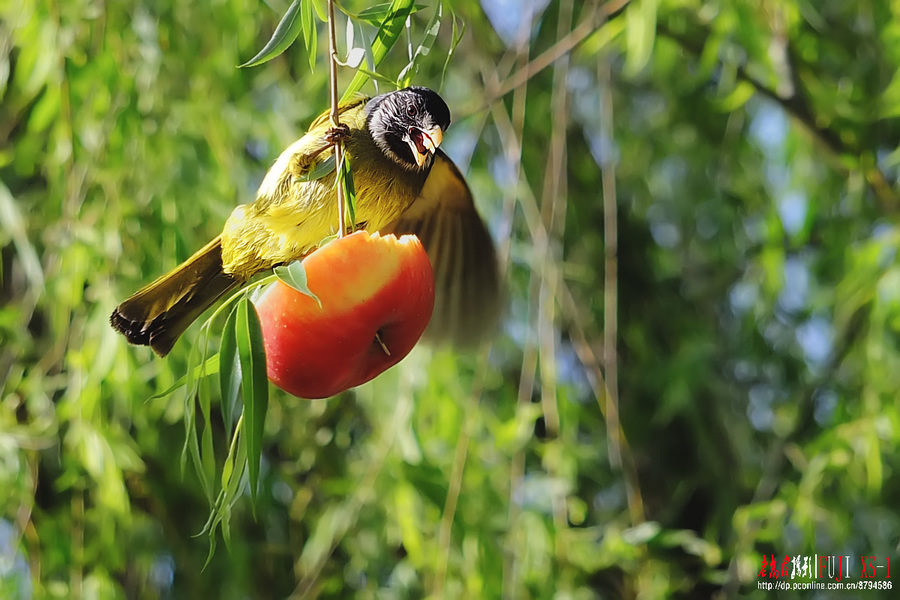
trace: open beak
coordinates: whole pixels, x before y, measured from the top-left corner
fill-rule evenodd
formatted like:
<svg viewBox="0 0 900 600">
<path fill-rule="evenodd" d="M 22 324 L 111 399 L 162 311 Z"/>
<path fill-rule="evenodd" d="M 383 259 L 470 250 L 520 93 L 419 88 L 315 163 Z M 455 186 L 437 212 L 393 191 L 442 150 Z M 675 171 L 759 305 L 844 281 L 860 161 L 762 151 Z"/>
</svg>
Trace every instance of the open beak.
<svg viewBox="0 0 900 600">
<path fill-rule="evenodd" d="M 441 144 L 443 136 L 443 131 L 440 126 L 436 126 L 431 129 L 424 131 L 414 127 L 410 128 L 408 142 L 413 152 L 417 165 L 421 168 L 424 166 L 429 156 L 433 155 L 436 150 Z"/>
</svg>

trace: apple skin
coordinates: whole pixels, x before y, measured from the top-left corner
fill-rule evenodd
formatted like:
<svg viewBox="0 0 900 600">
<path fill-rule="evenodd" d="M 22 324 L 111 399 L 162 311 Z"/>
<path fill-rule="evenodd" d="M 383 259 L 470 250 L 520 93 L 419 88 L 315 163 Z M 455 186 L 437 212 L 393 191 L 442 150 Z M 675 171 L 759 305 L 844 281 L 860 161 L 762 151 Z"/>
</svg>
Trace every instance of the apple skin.
<svg viewBox="0 0 900 600">
<path fill-rule="evenodd" d="M 317 296 L 320 302 L 280 281 L 269 287 L 255 303 L 265 343 L 268 377 L 276 386 L 298 397 L 310 399 L 326 398 L 366 382 L 397 363 L 411 351 L 429 323 L 434 305 L 434 276 L 426 251 L 417 237 L 371 234 L 365 231 L 358 231 L 350 235 L 333 241 L 303 259 L 309 290 Z M 376 333 L 390 353 L 386 352 L 376 338 Z"/>
</svg>

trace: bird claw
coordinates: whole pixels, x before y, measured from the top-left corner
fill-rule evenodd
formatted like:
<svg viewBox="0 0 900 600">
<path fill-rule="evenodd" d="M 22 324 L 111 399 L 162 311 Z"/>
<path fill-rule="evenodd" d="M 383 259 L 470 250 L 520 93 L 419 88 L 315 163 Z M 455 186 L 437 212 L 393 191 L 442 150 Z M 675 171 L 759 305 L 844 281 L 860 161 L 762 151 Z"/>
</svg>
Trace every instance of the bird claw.
<svg viewBox="0 0 900 600">
<path fill-rule="evenodd" d="M 348 125 L 342 123 L 334 127 L 328 129 L 325 134 L 325 141 L 331 144 L 342 142 L 349 138 L 350 132 Z"/>
</svg>

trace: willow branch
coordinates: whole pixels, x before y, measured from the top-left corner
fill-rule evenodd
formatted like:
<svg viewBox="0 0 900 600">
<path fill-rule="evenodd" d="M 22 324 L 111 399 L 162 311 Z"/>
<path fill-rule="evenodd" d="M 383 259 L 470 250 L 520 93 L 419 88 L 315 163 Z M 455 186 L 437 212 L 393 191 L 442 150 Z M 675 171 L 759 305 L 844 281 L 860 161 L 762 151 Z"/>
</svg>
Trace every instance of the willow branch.
<svg viewBox="0 0 900 600">
<path fill-rule="evenodd" d="M 462 111 L 462 118 L 489 108 L 493 104 L 502 97 L 526 84 L 533 77 L 571 52 L 597 30 L 607 20 L 624 10 L 631 0 L 611 0 L 594 8 L 585 20 L 580 23 L 566 35 L 537 57 L 522 65 L 511 75 L 502 82 L 486 99 L 481 106 L 467 110 Z"/>
<path fill-rule="evenodd" d="M 337 72 L 338 59 L 336 47 L 336 42 L 334 8 L 334 0 L 328 0 L 329 63 L 330 90 L 331 100 L 331 118 L 332 126 L 336 128 L 340 126 Z M 345 219 L 346 211 L 346 199 L 343 186 L 338 180 L 340 170 L 343 160 L 343 141 L 338 139 L 334 144 L 335 170 L 338 206 L 339 237 L 343 237 L 347 231 Z"/>
</svg>

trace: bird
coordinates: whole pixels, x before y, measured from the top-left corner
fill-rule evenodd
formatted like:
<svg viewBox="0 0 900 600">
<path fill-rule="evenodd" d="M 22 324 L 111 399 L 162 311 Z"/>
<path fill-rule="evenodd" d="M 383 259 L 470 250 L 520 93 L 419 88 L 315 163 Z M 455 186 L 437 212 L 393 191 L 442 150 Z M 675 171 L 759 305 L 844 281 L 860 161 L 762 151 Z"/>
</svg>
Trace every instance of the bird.
<svg viewBox="0 0 900 600">
<path fill-rule="evenodd" d="M 169 273 L 159 277 L 120 303 L 112 312 L 109 323 L 132 344 L 148 346 L 159 356 L 166 356 L 186 329 L 221 297 L 247 283 L 254 275 L 305 257 L 339 229 L 334 168 L 324 176 L 315 175 L 334 163 L 334 142 L 341 139 L 351 166 L 356 193 L 356 228 L 374 232 L 418 235 L 428 254 L 435 276 L 435 311 L 424 337 L 435 343 L 467 348 L 479 343 L 497 324 L 502 296 L 495 249 L 490 233 L 479 215 L 470 190 L 458 168 L 439 147 L 451 120 L 449 108 L 439 94 L 425 87 L 413 86 L 372 97 L 359 96 L 338 106 L 340 127 L 333 127 L 328 110 L 314 120 L 305 134 L 281 153 L 264 177 L 253 202 L 237 206 L 228 218 L 221 233 Z"/>
</svg>

